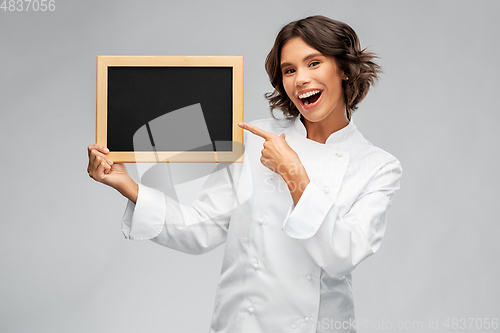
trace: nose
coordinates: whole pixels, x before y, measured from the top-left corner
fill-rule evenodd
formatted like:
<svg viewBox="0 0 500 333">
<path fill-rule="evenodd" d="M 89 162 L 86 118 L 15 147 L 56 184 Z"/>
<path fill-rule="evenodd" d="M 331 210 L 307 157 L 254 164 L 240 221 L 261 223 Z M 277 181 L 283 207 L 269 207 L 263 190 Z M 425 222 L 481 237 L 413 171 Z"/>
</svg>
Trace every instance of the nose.
<svg viewBox="0 0 500 333">
<path fill-rule="evenodd" d="M 310 82 L 310 78 L 305 70 L 297 70 L 296 74 L 295 85 L 297 87 L 303 86 L 304 85 Z"/>
</svg>

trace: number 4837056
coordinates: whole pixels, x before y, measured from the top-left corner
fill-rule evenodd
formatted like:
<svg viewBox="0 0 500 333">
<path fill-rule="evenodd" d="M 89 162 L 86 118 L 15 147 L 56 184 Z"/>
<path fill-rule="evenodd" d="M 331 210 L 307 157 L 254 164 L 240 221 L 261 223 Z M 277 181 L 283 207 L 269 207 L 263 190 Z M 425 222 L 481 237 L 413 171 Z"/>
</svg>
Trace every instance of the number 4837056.
<svg viewBox="0 0 500 333">
<path fill-rule="evenodd" d="M 55 0 L 3 0 L 2 4 L 0 5 L 0 9 L 4 11 L 43 11 L 41 12 L 48 11 L 55 11 Z"/>
</svg>

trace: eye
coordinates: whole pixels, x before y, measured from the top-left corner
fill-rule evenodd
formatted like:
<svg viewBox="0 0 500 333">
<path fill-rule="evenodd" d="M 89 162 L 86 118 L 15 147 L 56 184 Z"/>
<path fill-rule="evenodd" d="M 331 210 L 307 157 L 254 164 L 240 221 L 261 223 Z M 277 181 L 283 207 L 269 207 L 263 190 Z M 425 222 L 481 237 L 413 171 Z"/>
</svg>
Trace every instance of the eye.
<svg viewBox="0 0 500 333">
<path fill-rule="evenodd" d="M 320 64 L 320 62 L 318 61 L 314 61 L 310 63 L 309 66 L 310 67 L 314 67 Z"/>
<path fill-rule="evenodd" d="M 296 71 L 292 68 L 288 68 L 290 69 L 285 69 L 283 73 L 284 75 L 293 73 Z"/>
</svg>

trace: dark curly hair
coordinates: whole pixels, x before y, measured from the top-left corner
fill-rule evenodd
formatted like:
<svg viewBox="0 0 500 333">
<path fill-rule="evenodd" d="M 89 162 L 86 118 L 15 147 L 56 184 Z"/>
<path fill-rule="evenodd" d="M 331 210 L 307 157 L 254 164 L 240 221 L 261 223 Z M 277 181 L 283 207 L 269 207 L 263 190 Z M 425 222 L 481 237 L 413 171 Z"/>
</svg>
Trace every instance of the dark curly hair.
<svg viewBox="0 0 500 333">
<path fill-rule="evenodd" d="M 273 111 L 277 108 L 282 110 L 285 115 L 294 117 L 301 114 L 285 92 L 280 64 L 281 52 L 283 46 L 292 38 L 301 37 L 306 43 L 326 56 L 333 56 L 337 65 L 347 77 L 342 83 L 346 106 L 348 120 L 367 94 L 370 88 L 375 82 L 382 71 L 380 66 L 372 60 L 378 57 L 365 49 L 361 50 L 359 39 L 354 30 L 348 24 L 322 16 L 316 15 L 292 22 L 283 27 L 278 34 L 273 47 L 266 58 L 265 67 L 274 90 L 271 94 L 266 92 L 265 96 L 269 101 L 272 116 L 274 117 Z"/>
</svg>

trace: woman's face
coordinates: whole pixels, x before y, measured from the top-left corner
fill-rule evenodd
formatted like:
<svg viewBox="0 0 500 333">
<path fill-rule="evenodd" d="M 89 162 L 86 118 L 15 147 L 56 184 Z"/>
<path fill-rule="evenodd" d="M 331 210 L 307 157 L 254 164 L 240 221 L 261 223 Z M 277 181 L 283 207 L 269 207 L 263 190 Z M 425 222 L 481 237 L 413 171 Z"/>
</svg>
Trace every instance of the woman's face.
<svg viewBox="0 0 500 333">
<path fill-rule="evenodd" d="M 344 74 L 338 67 L 334 58 L 330 56 L 325 56 L 318 51 L 307 44 L 300 37 L 296 37 L 286 42 L 281 51 L 281 69 L 284 88 L 288 96 L 306 120 L 313 122 L 318 122 L 330 118 L 334 118 L 345 114 L 345 103 L 342 85 L 342 81 Z"/>
</svg>

